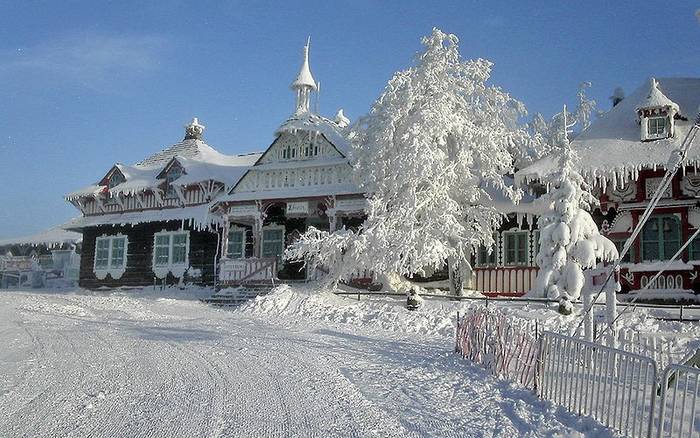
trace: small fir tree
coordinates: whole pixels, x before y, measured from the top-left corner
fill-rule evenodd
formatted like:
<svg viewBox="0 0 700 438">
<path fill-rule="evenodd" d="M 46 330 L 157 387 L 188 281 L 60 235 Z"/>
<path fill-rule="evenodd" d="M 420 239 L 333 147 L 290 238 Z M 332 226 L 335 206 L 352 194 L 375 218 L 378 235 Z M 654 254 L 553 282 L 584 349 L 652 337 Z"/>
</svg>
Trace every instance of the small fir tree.
<svg viewBox="0 0 700 438">
<path fill-rule="evenodd" d="M 590 188 L 576 169 L 577 158 L 569 143 L 568 136 L 574 123 L 568 123 L 569 115 L 564 106 L 564 111 L 559 115 L 560 125 L 558 142 L 561 152 L 558 171 L 546 177 L 544 181 L 550 189 L 544 196 L 551 208 L 538 219 L 540 231 L 539 252 L 537 256 L 537 263 L 540 268 L 534 287 L 529 294 L 533 296 L 554 298 L 560 300 L 560 311 L 567 314 L 572 312 L 571 301 L 579 298 L 585 282 L 583 273 L 584 269 L 595 267 L 598 261 L 614 261 L 618 256 L 617 249 L 611 241 L 599 233 L 598 228 L 587 210 L 599 201 L 589 192 Z"/>
</svg>

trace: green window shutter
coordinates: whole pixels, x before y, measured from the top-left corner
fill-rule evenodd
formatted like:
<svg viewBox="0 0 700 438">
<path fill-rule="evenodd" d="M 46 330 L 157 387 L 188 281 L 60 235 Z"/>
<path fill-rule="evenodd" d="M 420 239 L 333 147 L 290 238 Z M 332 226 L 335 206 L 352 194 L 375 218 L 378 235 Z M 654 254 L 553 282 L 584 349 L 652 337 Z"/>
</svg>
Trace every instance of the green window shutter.
<svg viewBox="0 0 700 438">
<path fill-rule="evenodd" d="M 118 267 L 122 267 L 124 264 L 125 251 L 125 247 L 126 239 L 123 237 L 119 238 L 115 238 L 111 239 L 111 267 L 115 268 Z"/>
<path fill-rule="evenodd" d="M 186 263 L 188 250 L 187 246 L 187 235 L 185 232 L 180 234 L 172 234 L 172 257 L 171 264 L 182 264 Z"/>
<path fill-rule="evenodd" d="M 660 261 L 669 260 L 677 252 L 680 247 L 680 223 L 677 217 L 672 215 L 660 215 L 651 217 L 645 225 L 642 231 L 642 259 L 645 261 Z"/>
<path fill-rule="evenodd" d="M 109 255 L 110 239 L 106 238 L 96 240 L 95 266 L 95 268 L 108 268 L 109 260 Z"/>
<path fill-rule="evenodd" d="M 157 235 L 155 242 L 155 264 L 158 266 L 168 266 L 169 262 L 170 235 Z"/>
<path fill-rule="evenodd" d="M 283 241 L 284 233 L 282 229 L 268 229 L 263 231 L 263 238 L 262 253 L 263 257 L 279 257 L 282 255 L 284 248 L 284 243 Z"/>
<path fill-rule="evenodd" d="M 228 236 L 228 246 L 227 257 L 235 259 L 244 257 L 245 230 L 230 230 Z"/>
</svg>

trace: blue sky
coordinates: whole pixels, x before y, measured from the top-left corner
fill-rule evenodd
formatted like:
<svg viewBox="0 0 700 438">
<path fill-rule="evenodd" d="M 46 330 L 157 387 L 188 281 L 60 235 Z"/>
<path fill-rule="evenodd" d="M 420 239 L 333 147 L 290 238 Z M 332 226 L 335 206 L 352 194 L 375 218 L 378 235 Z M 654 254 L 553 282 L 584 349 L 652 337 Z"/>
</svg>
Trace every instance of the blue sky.
<svg viewBox="0 0 700 438">
<path fill-rule="evenodd" d="M 537 2 L 321 1 L 317 2 L 95 1 L 5 1 L 0 25 L 0 238 L 28 234 L 65 221 L 79 213 L 61 198 L 65 193 L 97 181 L 115 162 L 132 163 L 182 138 L 183 124 L 196 115 L 207 125 L 205 140 L 225 154 L 263 150 L 272 140 L 273 130 L 293 111 L 293 96 L 288 87 L 299 67 L 301 49 L 308 35 L 312 36 L 311 69 L 321 85 L 320 112 L 331 116 L 341 106 L 352 119 L 366 112 L 394 71 L 407 67 L 420 47 L 419 39 L 435 26 L 459 36 L 464 58 L 484 57 L 495 63 L 492 81 L 525 103 L 529 111 L 552 115 L 566 102 L 572 103 L 578 83 L 585 80 L 594 83 L 590 93 L 604 110 L 609 107 L 608 97 L 617 85 L 629 93 L 649 76 L 700 76 L 700 26 L 694 12 L 700 5 L 694 1 L 659 2 L 631 1 Z"/>
</svg>

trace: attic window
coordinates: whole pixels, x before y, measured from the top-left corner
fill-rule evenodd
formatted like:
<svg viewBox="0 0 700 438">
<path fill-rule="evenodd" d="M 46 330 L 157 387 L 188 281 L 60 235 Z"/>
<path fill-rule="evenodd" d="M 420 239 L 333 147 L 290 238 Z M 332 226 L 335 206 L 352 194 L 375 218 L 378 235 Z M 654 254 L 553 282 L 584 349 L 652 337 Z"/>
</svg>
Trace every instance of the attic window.
<svg viewBox="0 0 700 438">
<path fill-rule="evenodd" d="M 122 174 L 116 171 L 109 177 L 108 182 L 108 188 L 111 189 L 124 182 L 125 182 L 125 179 Z"/>
<path fill-rule="evenodd" d="M 648 138 L 664 138 L 668 137 L 667 132 L 667 117 L 652 117 L 647 119 L 647 132 Z"/>
<path fill-rule="evenodd" d="M 177 196 L 173 183 L 176 180 L 180 177 L 183 173 L 181 168 L 177 166 L 173 166 L 166 174 L 166 181 L 167 185 L 166 198 L 176 198 Z"/>
</svg>

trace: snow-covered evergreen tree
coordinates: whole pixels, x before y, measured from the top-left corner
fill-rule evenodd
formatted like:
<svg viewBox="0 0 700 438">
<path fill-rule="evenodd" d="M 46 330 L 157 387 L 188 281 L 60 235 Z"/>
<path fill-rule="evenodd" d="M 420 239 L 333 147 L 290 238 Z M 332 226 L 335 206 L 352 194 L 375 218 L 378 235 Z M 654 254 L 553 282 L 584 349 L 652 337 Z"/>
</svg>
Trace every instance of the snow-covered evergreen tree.
<svg viewBox="0 0 700 438">
<path fill-rule="evenodd" d="M 464 60 L 460 57 L 457 37 L 434 28 L 432 34 L 421 39 L 425 49 L 418 55 L 416 65 L 394 75 L 369 113 L 354 130 L 355 175 L 363 190 L 370 194 L 368 216 L 358 236 L 343 230 L 332 235 L 311 229 L 286 253 L 289 258 L 306 260 L 311 266 L 322 264 L 330 269 L 332 280 L 343 280 L 355 270 L 367 268 L 379 273 L 413 274 L 441 268 L 448 260 L 453 293 L 461 293 L 465 273 L 470 269 L 467 260 L 479 245 L 493 245 L 493 233 L 501 223 L 502 215 L 489 201 L 489 190 L 497 190 L 517 202 L 522 193 L 505 184 L 504 175 L 512 173 L 514 162 L 532 140 L 526 129 L 518 125 L 518 119 L 526 114 L 524 106 L 501 89 L 487 84 L 493 63 L 482 59 Z"/>
<path fill-rule="evenodd" d="M 619 256 L 616 247 L 610 240 L 600 234 L 597 226 L 587 210 L 599 201 L 589 192 L 589 186 L 575 168 L 577 162 L 575 153 L 570 146 L 568 135 L 573 124 L 568 122 L 570 115 L 565 108 L 558 118 L 560 124 L 558 144 L 561 151 L 559 170 L 543 180 L 551 189 L 544 196 L 551 207 L 550 211 L 542 215 L 538 220 L 540 232 L 540 247 L 536 262 L 540 268 L 535 284 L 530 292 L 531 296 L 555 298 L 560 300 L 560 309 L 565 313 L 571 313 L 571 301 L 579 298 L 584 284 L 583 269 L 594 268 L 599 261 L 614 261 Z"/>
</svg>

